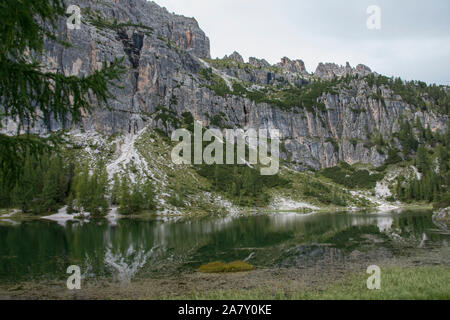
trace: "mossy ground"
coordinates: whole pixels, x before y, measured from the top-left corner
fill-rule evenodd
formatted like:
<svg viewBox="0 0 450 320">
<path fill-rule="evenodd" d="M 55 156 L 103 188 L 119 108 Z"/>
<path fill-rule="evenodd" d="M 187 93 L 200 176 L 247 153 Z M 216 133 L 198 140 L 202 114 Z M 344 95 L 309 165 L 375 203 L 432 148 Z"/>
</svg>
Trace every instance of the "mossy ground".
<svg viewBox="0 0 450 320">
<path fill-rule="evenodd" d="M 156 300 L 165 299 L 216 299 L 249 300 L 261 299 L 268 300 L 277 299 L 281 300 L 318 299 L 348 299 L 352 300 L 365 299 L 375 300 L 398 299 L 450 299 L 450 271 L 449 257 L 446 248 L 432 248 L 420 250 L 416 248 L 408 250 L 406 254 L 393 259 L 384 255 L 380 252 L 368 260 L 359 258 L 349 260 L 345 263 L 319 263 L 304 267 L 276 268 L 259 267 L 250 272 L 218 273 L 184 272 L 166 276 L 144 273 L 139 275 L 129 283 L 116 282 L 111 277 L 82 280 L 82 290 L 68 291 L 65 279 L 47 279 L 28 281 L 17 283 L 0 282 L 0 299 L 75 299 L 79 300 L 102 299 L 122 300 L 127 299 L 137 300 L 148 299 Z M 371 264 L 381 266 L 381 290 L 368 290 L 366 283 L 370 275 L 366 273 L 367 267 Z"/>
<path fill-rule="evenodd" d="M 241 272 L 254 270 L 254 266 L 246 262 L 242 261 L 236 261 L 228 263 L 226 263 L 222 261 L 216 261 L 218 262 L 213 262 L 205 265 L 199 266 L 201 267 L 197 270 L 200 272 L 205 273 L 222 273 Z"/>
<path fill-rule="evenodd" d="M 324 289 L 317 290 L 309 289 L 302 291 L 291 292 L 283 291 L 274 292 L 268 288 L 260 288 L 248 290 L 222 290 L 205 293 L 196 293 L 183 297 L 177 297 L 181 299 L 198 300 L 270 300 L 274 299 L 279 300 L 327 300 L 450 300 L 450 268 L 443 266 L 430 267 L 404 268 L 398 268 L 382 269 L 382 281 L 380 290 L 369 290 L 366 283 L 368 275 L 364 273 L 353 274 L 345 279 L 334 282 Z"/>
</svg>

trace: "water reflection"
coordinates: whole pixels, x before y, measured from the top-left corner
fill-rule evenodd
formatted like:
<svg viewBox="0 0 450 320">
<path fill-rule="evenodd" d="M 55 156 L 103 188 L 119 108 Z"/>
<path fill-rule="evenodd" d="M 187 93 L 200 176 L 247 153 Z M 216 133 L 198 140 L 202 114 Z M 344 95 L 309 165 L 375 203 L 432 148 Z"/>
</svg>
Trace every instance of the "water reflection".
<svg viewBox="0 0 450 320">
<path fill-rule="evenodd" d="M 130 282 L 132 278 L 138 271 L 144 267 L 147 262 L 158 248 L 159 247 L 154 247 L 149 250 L 147 250 L 140 248 L 135 248 L 132 244 L 128 249 L 125 254 L 110 247 L 108 247 L 105 256 L 105 265 L 109 266 L 113 270 L 114 278 L 121 282 Z"/>
<path fill-rule="evenodd" d="M 435 232 L 430 212 L 395 212 L 387 214 L 339 213 L 305 215 L 290 213 L 265 214 L 248 217 L 204 218 L 187 221 L 165 222 L 161 221 L 119 220 L 115 226 L 107 222 L 91 223 L 70 222 L 64 227 L 50 221 L 26 221 L 17 226 L 0 225 L 0 280 L 11 281 L 36 277 L 65 278 L 67 266 L 75 264 L 82 267 L 83 277 L 111 276 L 120 281 L 129 281 L 134 277 L 151 273 L 174 273 L 193 270 L 203 263 L 219 260 L 229 261 L 245 260 L 257 265 L 301 266 L 316 262 L 327 263 L 357 257 L 368 248 L 376 246 L 377 250 L 385 250 L 387 255 L 396 254 L 391 248 L 394 241 L 410 241 L 417 248 L 424 248 L 431 244 L 447 246 L 449 236 Z"/>
</svg>

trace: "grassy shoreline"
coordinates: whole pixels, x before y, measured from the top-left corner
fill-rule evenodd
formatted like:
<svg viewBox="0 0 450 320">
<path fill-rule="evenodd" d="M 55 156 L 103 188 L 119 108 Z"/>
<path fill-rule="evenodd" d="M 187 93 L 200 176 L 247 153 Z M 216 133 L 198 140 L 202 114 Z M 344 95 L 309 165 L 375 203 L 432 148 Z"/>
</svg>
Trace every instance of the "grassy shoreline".
<svg viewBox="0 0 450 320">
<path fill-rule="evenodd" d="M 171 275 L 141 274 L 128 283 L 117 281 L 109 277 L 82 280 L 82 291 L 69 291 L 66 287 L 66 279 L 45 279 L 4 283 L 0 284 L 0 300 L 8 299 L 45 300 L 49 299 L 64 300 L 68 299 L 87 300 L 107 299 L 114 300 L 450 300 L 450 266 L 448 252 L 442 248 L 423 251 L 417 251 L 395 259 L 379 256 L 368 259 L 358 259 L 350 260 L 343 264 L 318 264 L 307 267 L 273 268 L 256 268 L 252 271 L 232 273 L 204 273 L 196 271 Z M 367 279 L 371 276 L 366 273 L 367 267 L 373 264 L 381 267 L 381 290 L 367 290 Z"/>
<path fill-rule="evenodd" d="M 282 210 L 262 208 L 251 210 L 253 209 L 242 210 L 239 214 L 243 216 L 256 213 L 261 213 L 265 214 L 272 213 L 296 213 L 305 214 L 328 213 L 332 212 L 336 213 L 347 212 L 376 212 L 378 211 L 376 207 L 362 207 L 358 208 L 340 207 L 329 206 L 325 207 L 320 207 L 316 210 L 304 208 L 295 210 Z M 35 215 L 31 214 L 24 214 L 20 211 L 10 216 L 8 214 L 15 210 L 14 208 L 0 208 L 0 219 L 20 220 L 25 219 L 39 219 L 50 214 Z M 161 217 L 170 218 L 180 218 L 180 215 L 159 215 L 154 212 L 144 212 L 140 214 L 125 216 L 121 216 L 121 218 L 132 219 L 155 218 Z M 401 204 L 397 209 L 389 210 L 387 211 L 404 210 L 433 210 L 432 204 L 416 203 L 410 204 Z M 185 214 L 181 217 L 186 218 L 207 217 L 212 215 L 209 214 Z"/>
<path fill-rule="evenodd" d="M 186 300 L 305 300 L 450 300 L 450 267 L 440 266 L 425 266 L 427 267 L 391 268 L 382 268 L 381 279 L 381 290 L 371 290 L 367 289 L 366 281 L 369 275 L 364 273 L 354 273 L 344 279 L 339 280 L 331 284 L 324 289 L 299 291 L 293 291 L 291 292 L 282 290 L 274 292 L 269 288 L 259 288 L 248 290 L 219 290 L 176 297 L 175 299 Z"/>
</svg>

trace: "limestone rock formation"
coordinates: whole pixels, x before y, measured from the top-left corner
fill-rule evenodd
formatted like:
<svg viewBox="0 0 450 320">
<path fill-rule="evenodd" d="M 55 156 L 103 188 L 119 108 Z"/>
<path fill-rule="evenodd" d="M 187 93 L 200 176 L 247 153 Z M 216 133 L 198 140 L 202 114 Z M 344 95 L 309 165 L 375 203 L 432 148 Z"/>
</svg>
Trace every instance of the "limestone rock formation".
<svg viewBox="0 0 450 320">
<path fill-rule="evenodd" d="M 210 41 L 194 19 L 172 14 L 152 2 L 141 0 L 72 0 L 71 4 L 79 5 L 82 9 L 82 25 L 80 30 L 68 30 L 64 20 L 60 21 L 59 32 L 65 40 L 74 45 L 68 49 L 48 41 L 43 62 L 49 70 L 82 77 L 101 67 L 103 62 L 122 56 L 128 69 L 121 82 L 122 88 L 112 89 L 117 100 L 111 100 L 109 109 L 97 110 L 85 116 L 81 125 L 86 130 L 95 130 L 106 134 L 121 133 L 136 133 L 146 125 L 170 131 L 176 125 L 154 116 L 163 109 L 179 118 L 184 112 L 191 112 L 195 119 L 207 124 L 216 116 L 220 116 L 227 127 L 250 128 L 275 128 L 281 131 L 283 139 L 283 157 L 295 163 L 299 169 L 330 167 L 343 160 L 351 164 L 361 162 L 381 166 L 388 156 L 369 141 L 375 132 L 388 139 L 398 132 L 400 118 L 410 121 L 417 119 L 434 131 L 446 129 L 447 117 L 434 111 L 410 105 L 396 95 L 388 87 L 369 87 L 365 79 L 355 78 L 350 81 L 351 89 L 342 88 L 323 92 L 313 103 L 313 108 L 301 108 L 302 101 L 294 102 L 291 109 L 283 109 L 262 99 L 258 102 L 244 95 L 232 94 L 218 95 L 200 74 L 203 69 L 209 68 Z M 233 66 L 214 71 L 231 87 L 232 81 L 239 81 L 253 88 L 301 88 L 313 77 L 327 79 L 348 75 L 364 77 L 372 72 L 367 66 L 359 65 L 354 69 L 348 64 L 344 67 L 333 64 L 319 64 L 313 76 L 308 74 L 302 61 L 285 58 L 278 64 L 272 67 L 267 61 L 251 58 L 246 65 L 241 55 L 234 53 L 229 58 L 243 64 L 245 68 Z M 69 121 L 58 121 L 54 120 L 48 128 L 38 127 L 34 131 L 41 133 L 66 127 Z"/>
<path fill-rule="evenodd" d="M 308 73 L 305 66 L 304 62 L 301 60 L 296 60 L 292 61 L 288 58 L 286 57 L 281 58 L 281 62 L 277 64 L 277 66 L 284 70 L 288 72 L 303 74 L 307 75 Z"/>
<path fill-rule="evenodd" d="M 233 60 L 239 63 L 244 63 L 244 59 L 243 58 L 238 52 L 234 51 L 230 56 L 225 56 L 224 59 L 228 59 Z"/>
<path fill-rule="evenodd" d="M 249 60 L 249 64 L 255 67 L 260 68 L 266 68 L 271 66 L 269 62 L 268 62 L 264 59 L 259 59 L 254 57 L 250 57 Z"/>
<path fill-rule="evenodd" d="M 368 67 L 360 63 L 356 68 L 352 68 L 347 61 L 345 68 L 344 66 L 340 66 L 334 63 L 319 63 L 314 74 L 318 77 L 323 79 L 327 79 L 329 80 L 338 77 L 338 78 L 347 76 L 348 75 L 355 76 L 353 75 L 358 75 L 362 77 L 366 76 L 372 73 L 372 70 Z"/>
</svg>

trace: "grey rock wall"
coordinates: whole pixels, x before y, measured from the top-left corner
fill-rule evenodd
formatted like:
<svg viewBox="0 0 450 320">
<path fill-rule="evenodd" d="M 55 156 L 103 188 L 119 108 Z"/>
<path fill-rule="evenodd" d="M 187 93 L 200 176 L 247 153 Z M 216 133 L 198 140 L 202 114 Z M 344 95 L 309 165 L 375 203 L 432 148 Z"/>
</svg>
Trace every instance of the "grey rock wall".
<svg viewBox="0 0 450 320">
<path fill-rule="evenodd" d="M 397 98 L 387 88 L 382 91 L 387 105 L 369 97 L 373 90 L 363 80 L 354 84 L 355 90 L 342 91 L 338 94 L 324 94 L 320 100 L 326 105 L 326 112 L 309 112 L 301 110 L 284 111 L 264 103 L 258 104 L 246 98 L 234 96 L 221 97 L 216 95 L 202 83 L 197 73 L 206 66 L 198 59 L 210 57 L 210 41 L 194 19 L 172 14 L 154 3 L 141 0 L 106 0 L 102 1 L 72 0 L 70 4 L 76 4 L 83 8 L 83 22 L 81 30 L 68 30 L 62 20 L 59 31 L 62 37 L 74 45 L 70 48 L 64 48 L 51 42 L 46 44 L 46 54 L 43 60 L 49 70 L 80 76 L 86 75 L 101 67 L 103 62 L 110 61 L 119 56 L 124 56 L 128 71 L 121 81 L 123 88 L 112 90 L 117 100 L 109 102 L 111 110 L 96 110 L 92 115 L 86 115 L 81 125 L 87 130 L 94 129 L 106 134 L 118 132 L 135 133 L 148 124 L 161 128 L 165 127 L 162 122 L 153 120 L 158 106 L 163 106 L 179 115 L 189 110 L 195 118 L 207 124 L 212 116 L 223 113 L 225 123 L 230 126 L 246 128 L 277 128 L 282 132 L 286 151 L 283 156 L 297 164 L 299 169 L 327 167 L 334 166 L 340 161 L 369 163 L 379 166 L 387 159 L 375 146 L 368 146 L 367 142 L 372 132 L 380 132 L 386 139 L 399 129 L 400 116 L 412 120 L 417 117 L 434 130 L 443 130 L 447 123 L 447 118 L 430 112 L 418 112 Z M 273 68 L 281 69 L 282 73 L 264 69 L 270 66 L 267 61 L 252 58 L 249 64 L 255 67 L 249 71 L 241 70 L 227 70 L 228 76 L 259 84 L 275 84 L 282 77 L 291 83 L 301 85 L 310 77 L 305 68 L 303 61 L 285 58 Z M 332 64 L 320 64 L 313 76 L 326 79 L 349 74 L 367 75 L 372 71 L 363 65 L 342 67 Z M 117 21 L 121 28 L 96 27 L 88 20 L 97 14 L 107 21 Z M 37 128 L 38 132 L 63 128 L 64 123 L 54 121 L 49 128 Z M 242 57 L 236 52 L 230 58 L 243 63 Z M 142 25 L 153 29 L 145 28 L 136 26 Z"/>
</svg>

